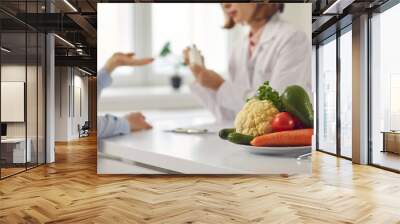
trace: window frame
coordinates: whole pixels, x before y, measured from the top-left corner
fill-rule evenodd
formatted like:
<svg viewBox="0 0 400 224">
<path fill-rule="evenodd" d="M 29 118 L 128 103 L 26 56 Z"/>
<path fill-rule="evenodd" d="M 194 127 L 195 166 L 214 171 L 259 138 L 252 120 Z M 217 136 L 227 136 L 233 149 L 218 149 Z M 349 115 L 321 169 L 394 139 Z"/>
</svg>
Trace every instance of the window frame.
<svg viewBox="0 0 400 224">
<path fill-rule="evenodd" d="M 336 41 L 336 102 L 336 152 L 334 153 L 330 152 L 319 147 L 319 119 L 316 119 L 316 150 L 324 153 L 348 160 L 352 161 L 352 158 L 342 155 L 341 150 L 341 121 L 340 117 L 341 107 L 340 109 L 341 101 L 340 93 L 341 71 L 341 67 L 340 62 L 341 58 L 340 51 L 340 41 L 341 36 L 347 33 L 352 31 L 352 23 L 350 22 L 343 27 L 339 29 L 334 33 L 319 41 L 316 45 L 316 71 L 315 75 L 316 83 L 316 100 L 315 104 L 316 112 L 315 110 L 316 117 L 318 117 L 319 111 L 319 79 L 319 68 L 320 60 L 319 49 L 322 44 L 326 44 L 332 41 Z M 344 19 L 349 19 L 345 17 Z"/>
</svg>

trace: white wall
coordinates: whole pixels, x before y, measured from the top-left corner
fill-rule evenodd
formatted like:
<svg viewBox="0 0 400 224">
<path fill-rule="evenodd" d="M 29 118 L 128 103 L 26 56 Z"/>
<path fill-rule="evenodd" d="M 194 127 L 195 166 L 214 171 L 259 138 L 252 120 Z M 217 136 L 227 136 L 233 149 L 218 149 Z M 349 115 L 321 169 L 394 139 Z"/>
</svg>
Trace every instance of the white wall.
<svg viewBox="0 0 400 224">
<path fill-rule="evenodd" d="M 68 91 L 70 80 L 68 74 L 68 67 L 56 67 L 55 70 L 55 141 L 67 141 L 69 137 L 68 135 L 69 129 L 68 121 L 69 113 L 69 104 L 68 102 L 69 98 Z"/>
<path fill-rule="evenodd" d="M 75 100 L 75 107 L 72 109 L 76 111 L 73 113 L 73 119 L 71 120 L 72 124 L 71 125 L 72 127 L 71 134 L 74 138 L 78 137 L 79 133 L 77 128 L 78 124 L 82 126 L 86 120 L 87 122 L 88 120 L 88 79 L 89 78 L 80 76 L 81 75 L 75 75 L 74 78 L 74 91 L 75 96 L 73 96 Z M 76 70 L 75 69 L 75 74 L 76 74 Z"/>
<path fill-rule="evenodd" d="M 82 76 L 82 73 L 75 69 L 68 67 L 56 67 L 55 100 L 55 140 L 58 141 L 67 141 L 77 139 L 79 135 L 78 130 L 78 124 L 83 125 L 88 119 L 88 78 Z M 79 107 L 81 104 L 82 113 L 80 113 Z M 79 100 L 79 94 L 81 95 Z"/>
</svg>

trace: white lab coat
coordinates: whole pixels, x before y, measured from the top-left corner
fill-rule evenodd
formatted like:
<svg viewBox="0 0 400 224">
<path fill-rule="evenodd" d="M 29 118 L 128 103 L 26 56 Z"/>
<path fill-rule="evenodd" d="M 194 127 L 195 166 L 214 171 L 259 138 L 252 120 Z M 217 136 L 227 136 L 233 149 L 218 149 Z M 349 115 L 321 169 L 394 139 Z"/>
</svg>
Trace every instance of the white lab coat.
<svg viewBox="0 0 400 224">
<path fill-rule="evenodd" d="M 195 81 L 191 86 L 191 90 L 200 100 L 205 107 L 214 114 L 217 121 L 222 121 L 233 120 L 235 116 L 240 110 L 245 103 L 247 99 L 255 94 L 259 86 L 266 81 L 270 82 L 271 87 L 275 89 L 281 94 L 287 86 L 296 84 L 302 86 L 311 95 L 311 40 L 301 31 L 284 21 L 277 14 L 269 20 L 261 34 L 260 39 L 253 53 L 251 58 L 249 58 L 249 44 L 248 35 L 241 39 L 232 52 L 229 62 L 228 74 L 229 78 L 220 87 L 217 91 L 202 86 Z"/>
</svg>

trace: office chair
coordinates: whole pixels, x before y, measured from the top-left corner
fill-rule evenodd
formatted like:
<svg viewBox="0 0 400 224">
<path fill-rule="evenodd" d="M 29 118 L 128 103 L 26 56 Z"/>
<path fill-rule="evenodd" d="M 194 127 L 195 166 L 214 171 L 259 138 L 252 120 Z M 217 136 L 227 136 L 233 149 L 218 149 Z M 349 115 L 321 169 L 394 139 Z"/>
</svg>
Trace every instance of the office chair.
<svg viewBox="0 0 400 224">
<path fill-rule="evenodd" d="M 90 125 L 89 121 L 85 121 L 85 122 L 80 128 L 80 125 L 78 124 L 79 138 L 82 137 L 87 137 L 89 135 Z"/>
</svg>

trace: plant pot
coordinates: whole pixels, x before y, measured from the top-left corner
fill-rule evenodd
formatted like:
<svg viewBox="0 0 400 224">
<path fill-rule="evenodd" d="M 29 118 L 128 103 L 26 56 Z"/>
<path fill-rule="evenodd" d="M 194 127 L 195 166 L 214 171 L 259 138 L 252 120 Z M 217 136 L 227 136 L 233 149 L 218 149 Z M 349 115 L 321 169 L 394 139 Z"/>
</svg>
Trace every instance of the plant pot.
<svg viewBox="0 0 400 224">
<path fill-rule="evenodd" d="M 174 75 L 172 76 L 171 76 L 170 80 L 172 88 L 175 90 L 179 90 L 182 84 L 182 77 L 178 75 Z"/>
</svg>

